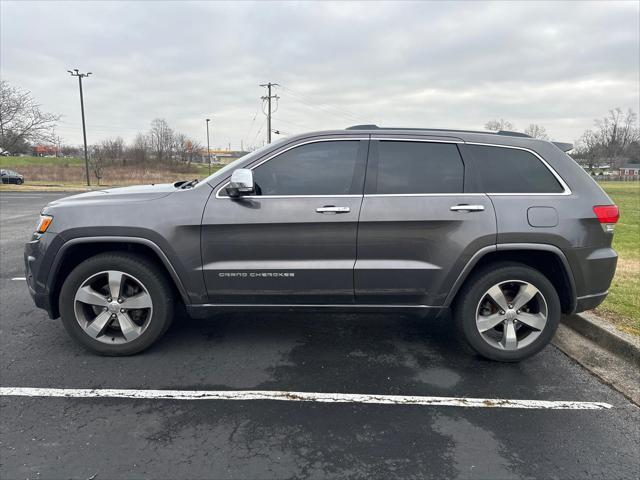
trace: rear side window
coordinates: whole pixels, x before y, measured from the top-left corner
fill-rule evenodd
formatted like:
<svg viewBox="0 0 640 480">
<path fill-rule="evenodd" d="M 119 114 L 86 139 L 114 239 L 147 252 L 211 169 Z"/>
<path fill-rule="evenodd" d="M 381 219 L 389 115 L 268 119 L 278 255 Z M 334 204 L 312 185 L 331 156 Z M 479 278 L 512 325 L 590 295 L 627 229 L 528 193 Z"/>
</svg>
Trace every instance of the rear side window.
<svg viewBox="0 0 640 480">
<path fill-rule="evenodd" d="M 487 193 L 563 193 L 563 187 L 548 168 L 534 155 L 527 151 L 509 148 L 473 145 L 464 146 L 471 152 L 477 164 L 477 170 L 482 190 Z"/>
<path fill-rule="evenodd" d="M 364 156 L 359 154 L 359 148 L 367 142 L 353 141 L 323 141 L 300 146 L 292 149 L 260 165 L 254 169 L 254 178 L 258 195 L 329 195 L 362 194 L 362 189 L 364 162 Z"/>
<path fill-rule="evenodd" d="M 377 160 L 377 166 L 375 178 L 368 186 L 369 193 L 387 194 L 459 193 L 463 191 L 464 175 L 464 168 L 462 160 L 455 144 L 399 141 L 379 141 L 374 156 Z"/>
</svg>

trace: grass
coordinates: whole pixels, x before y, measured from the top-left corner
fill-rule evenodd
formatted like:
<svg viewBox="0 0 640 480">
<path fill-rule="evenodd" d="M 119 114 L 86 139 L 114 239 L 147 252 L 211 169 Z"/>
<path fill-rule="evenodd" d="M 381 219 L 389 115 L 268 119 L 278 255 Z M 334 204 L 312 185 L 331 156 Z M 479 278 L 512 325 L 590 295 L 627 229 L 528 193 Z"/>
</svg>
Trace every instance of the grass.
<svg viewBox="0 0 640 480">
<path fill-rule="evenodd" d="M 0 185 L 0 191 L 32 190 L 36 189 L 57 190 L 87 190 L 84 160 L 79 158 L 29 157 L 0 157 L 0 167 L 15 170 L 25 176 L 25 184 L 20 186 L 14 185 Z M 201 179 L 209 175 L 209 167 L 205 164 L 194 164 L 189 165 L 181 164 L 169 165 L 165 164 L 155 165 L 151 164 L 127 166 L 117 165 L 109 165 L 105 167 L 100 182 L 100 187 L 109 187 L 155 183 L 170 183 L 180 180 Z M 92 187 L 97 187 L 97 179 L 90 170 Z M 212 165 L 211 172 L 218 170 L 221 165 Z"/>
<path fill-rule="evenodd" d="M 70 166 L 77 165 L 79 166 L 84 165 L 84 159 L 72 157 L 67 158 L 59 157 L 41 157 L 27 156 L 23 157 L 19 156 L 12 156 L 4 157 L 0 157 L 0 168 L 7 169 L 19 169 L 20 167 L 33 166 Z"/>
<path fill-rule="evenodd" d="M 640 337 L 640 182 L 601 182 L 600 184 L 620 209 L 621 218 L 615 228 L 613 246 L 619 256 L 617 268 L 607 299 L 596 309 L 596 313 L 610 321 L 622 330 Z"/>
</svg>

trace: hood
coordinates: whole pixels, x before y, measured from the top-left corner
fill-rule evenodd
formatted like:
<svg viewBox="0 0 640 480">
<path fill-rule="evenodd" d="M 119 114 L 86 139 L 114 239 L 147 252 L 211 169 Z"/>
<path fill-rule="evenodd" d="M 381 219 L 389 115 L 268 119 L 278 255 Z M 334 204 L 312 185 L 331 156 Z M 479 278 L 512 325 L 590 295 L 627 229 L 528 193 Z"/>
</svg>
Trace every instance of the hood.
<svg viewBox="0 0 640 480">
<path fill-rule="evenodd" d="M 176 191 L 174 184 L 153 184 L 149 185 L 143 185 L 92 191 L 66 197 L 51 202 L 48 206 L 54 206 L 79 202 L 86 203 L 107 203 L 129 201 L 133 202 L 138 201 L 145 201 L 157 199 L 168 195 Z"/>
</svg>

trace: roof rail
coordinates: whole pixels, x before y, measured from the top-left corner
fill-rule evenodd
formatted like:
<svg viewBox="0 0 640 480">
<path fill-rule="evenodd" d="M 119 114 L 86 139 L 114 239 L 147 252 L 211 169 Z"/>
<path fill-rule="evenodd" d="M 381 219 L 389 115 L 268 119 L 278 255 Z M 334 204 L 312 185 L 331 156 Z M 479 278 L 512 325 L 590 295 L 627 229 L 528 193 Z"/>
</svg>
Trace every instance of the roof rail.
<svg viewBox="0 0 640 480">
<path fill-rule="evenodd" d="M 346 130 L 368 130 L 377 129 L 381 128 L 374 124 L 363 124 L 361 125 L 357 125 L 351 126 L 346 128 Z"/>
<path fill-rule="evenodd" d="M 347 130 L 397 130 L 420 131 L 449 132 L 488 134 L 510 136 L 532 138 L 528 135 L 520 132 L 506 131 L 502 130 L 497 132 L 491 131 L 480 131 L 456 129 L 425 128 L 390 127 L 380 127 L 374 124 L 364 124 L 360 125 L 356 125 L 345 128 Z"/>
<path fill-rule="evenodd" d="M 532 138 L 531 136 L 525 133 L 512 131 L 501 130 L 497 132 L 491 132 L 499 135 L 510 136 L 519 137 Z"/>
</svg>

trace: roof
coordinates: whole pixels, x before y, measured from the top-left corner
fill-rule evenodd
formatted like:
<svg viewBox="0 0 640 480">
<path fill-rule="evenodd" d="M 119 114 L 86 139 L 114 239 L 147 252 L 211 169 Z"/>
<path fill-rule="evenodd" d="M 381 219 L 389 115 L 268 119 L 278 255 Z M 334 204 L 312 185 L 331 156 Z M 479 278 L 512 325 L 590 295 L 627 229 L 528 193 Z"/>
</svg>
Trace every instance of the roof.
<svg viewBox="0 0 640 480">
<path fill-rule="evenodd" d="M 622 168 L 633 169 L 640 169 L 640 164 L 636 163 L 630 163 L 632 164 L 628 164 L 622 165 L 621 169 Z"/>
</svg>

